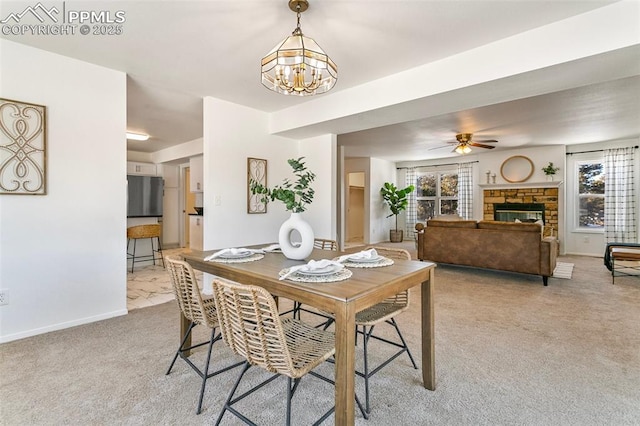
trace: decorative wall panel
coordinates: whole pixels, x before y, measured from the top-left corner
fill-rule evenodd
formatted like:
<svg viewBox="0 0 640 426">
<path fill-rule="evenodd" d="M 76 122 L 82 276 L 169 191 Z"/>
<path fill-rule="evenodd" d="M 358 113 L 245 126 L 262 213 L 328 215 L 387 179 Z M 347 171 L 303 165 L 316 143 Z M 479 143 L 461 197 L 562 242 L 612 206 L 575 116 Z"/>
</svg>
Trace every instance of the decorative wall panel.
<svg viewBox="0 0 640 426">
<path fill-rule="evenodd" d="M 37 195 L 46 195 L 46 110 L 45 106 L 0 98 L 0 194 Z"/>
<path fill-rule="evenodd" d="M 250 184 L 252 180 L 257 182 L 265 186 L 267 185 L 267 159 L 248 158 L 247 167 L 248 178 L 247 179 L 247 211 L 251 214 L 267 213 L 267 204 L 262 201 L 262 194 L 252 194 L 250 190 Z"/>
</svg>

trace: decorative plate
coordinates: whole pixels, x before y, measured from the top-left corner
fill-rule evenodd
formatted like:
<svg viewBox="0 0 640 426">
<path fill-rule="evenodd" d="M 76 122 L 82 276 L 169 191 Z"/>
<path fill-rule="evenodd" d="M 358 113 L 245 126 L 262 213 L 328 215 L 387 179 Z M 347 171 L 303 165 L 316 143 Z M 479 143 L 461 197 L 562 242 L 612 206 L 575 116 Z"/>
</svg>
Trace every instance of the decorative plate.
<svg viewBox="0 0 640 426">
<path fill-rule="evenodd" d="M 290 275 L 285 279 L 287 280 L 296 282 L 309 283 L 328 283 L 341 281 L 349 279 L 352 275 L 352 273 L 349 269 L 345 268 L 340 268 L 337 272 L 329 274 L 323 275 L 302 275 L 297 273 L 297 272 Z M 287 274 L 290 268 L 285 268 L 279 272 L 279 276 L 281 277 Z"/>
<path fill-rule="evenodd" d="M 301 269 L 294 272 L 297 274 L 309 276 L 321 276 L 333 274 L 339 271 L 345 267 L 342 265 L 328 265 L 327 267 L 311 270 L 307 270 Z"/>
</svg>

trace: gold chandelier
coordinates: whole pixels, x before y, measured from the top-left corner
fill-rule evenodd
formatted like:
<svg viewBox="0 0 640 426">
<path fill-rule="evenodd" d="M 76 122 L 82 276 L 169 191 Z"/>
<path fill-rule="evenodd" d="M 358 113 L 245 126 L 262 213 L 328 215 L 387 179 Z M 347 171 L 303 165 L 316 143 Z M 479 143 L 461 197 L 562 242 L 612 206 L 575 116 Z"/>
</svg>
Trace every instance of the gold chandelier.
<svg viewBox="0 0 640 426">
<path fill-rule="evenodd" d="M 297 25 L 292 34 L 274 47 L 261 61 L 262 84 L 269 89 L 282 94 L 289 95 L 308 96 L 327 92 L 334 86 L 337 80 L 337 66 L 312 38 L 304 36 L 300 27 L 300 19 L 301 13 L 308 9 L 308 0 L 289 0 L 289 8 L 297 14 Z"/>
</svg>

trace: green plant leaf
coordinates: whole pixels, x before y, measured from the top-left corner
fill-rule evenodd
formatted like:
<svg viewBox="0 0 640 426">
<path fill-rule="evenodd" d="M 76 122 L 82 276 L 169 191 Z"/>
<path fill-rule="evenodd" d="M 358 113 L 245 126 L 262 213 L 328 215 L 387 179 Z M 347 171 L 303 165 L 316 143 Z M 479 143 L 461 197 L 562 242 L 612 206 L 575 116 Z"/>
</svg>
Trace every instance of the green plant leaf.
<svg viewBox="0 0 640 426">
<path fill-rule="evenodd" d="M 393 183 L 385 182 L 380 190 L 380 193 L 384 201 L 388 206 L 391 212 L 387 217 L 396 216 L 396 231 L 397 229 L 397 216 L 408 207 L 408 195 L 415 190 L 415 186 L 410 185 L 402 189 L 397 188 Z"/>
<path fill-rule="evenodd" d="M 286 177 L 281 184 L 270 189 L 254 181 L 250 181 L 250 190 L 252 194 L 260 194 L 264 196 L 260 200 L 265 203 L 277 200 L 281 201 L 285 206 L 286 210 L 296 213 L 304 212 L 307 205 L 313 201 L 314 191 L 310 186 L 316 176 L 313 172 L 308 171 L 303 161 L 304 157 L 287 160 L 296 177 L 295 183 Z"/>
</svg>

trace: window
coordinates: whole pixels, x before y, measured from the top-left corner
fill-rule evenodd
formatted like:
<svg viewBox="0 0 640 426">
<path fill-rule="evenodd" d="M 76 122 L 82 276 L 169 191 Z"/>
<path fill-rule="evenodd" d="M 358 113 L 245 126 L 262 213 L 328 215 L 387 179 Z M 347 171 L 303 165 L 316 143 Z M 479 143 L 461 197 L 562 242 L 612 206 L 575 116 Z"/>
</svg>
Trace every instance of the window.
<svg viewBox="0 0 640 426">
<path fill-rule="evenodd" d="M 603 161 L 577 161 L 578 201 L 577 217 L 578 229 L 589 229 L 604 230 L 604 213 L 605 179 Z"/>
<path fill-rule="evenodd" d="M 458 172 L 446 171 L 438 172 L 418 172 L 416 178 L 417 221 L 425 221 L 438 215 L 445 214 L 456 214 L 458 211 Z"/>
</svg>

